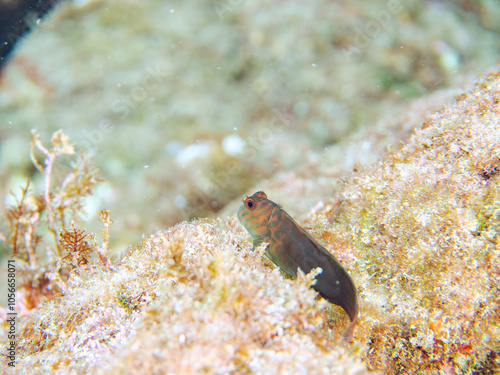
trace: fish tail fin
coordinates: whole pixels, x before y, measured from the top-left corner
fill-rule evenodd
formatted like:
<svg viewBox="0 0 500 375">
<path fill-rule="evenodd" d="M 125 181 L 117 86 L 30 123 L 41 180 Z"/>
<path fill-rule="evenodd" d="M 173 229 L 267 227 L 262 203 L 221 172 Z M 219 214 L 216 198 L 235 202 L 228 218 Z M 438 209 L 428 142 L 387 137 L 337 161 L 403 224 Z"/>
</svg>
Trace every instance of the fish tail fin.
<svg viewBox="0 0 500 375">
<path fill-rule="evenodd" d="M 353 320 L 348 326 L 345 331 L 343 335 L 343 339 L 347 342 L 349 343 L 352 341 L 354 329 L 357 323 L 358 319 L 358 315 L 356 314 L 355 318 Z"/>
</svg>

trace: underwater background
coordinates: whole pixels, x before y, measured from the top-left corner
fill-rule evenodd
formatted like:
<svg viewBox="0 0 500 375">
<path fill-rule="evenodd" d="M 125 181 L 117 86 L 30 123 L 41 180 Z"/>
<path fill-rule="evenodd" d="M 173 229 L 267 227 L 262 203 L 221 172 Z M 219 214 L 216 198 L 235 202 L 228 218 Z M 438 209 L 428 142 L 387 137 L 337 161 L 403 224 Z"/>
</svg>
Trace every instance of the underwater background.
<svg viewBox="0 0 500 375">
<path fill-rule="evenodd" d="M 1 130 L 0 175 L 3 208 L 9 201 L 8 192 L 24 185 L 27 177 L 39 183 L 29 158 L 30 131 L 35 128 L 46 140 L 60 128 L 82 149 L 90 150 L 103 180 L 87 203 L 87 219 L 93 222 L 97 208 L 109 208 L 116 218 L 113 229 L 121 234 L 111 241 L 120 248 L 140 240 L 141 235 L 186 219 L 213 215 L 234 199 L 250 194 L 257 183 L 303 164 L 308 158 L 321 158 L 321 153 L 360 129 L 374 127 L 380 119 L 401 111 L 409 101 L 449 88 L 461 88 L 499 62 L 500 9 L 497 1 L 347 1 L 311 3 L 222 0 L 218 1 L 64 1 L 17 45 L 17 50 L 1 76 L 0 109 Z M 55 168 L 65 170 L 65 161 L 58 161 Z M 305 197 L 314 204 L 324 197 Z M 349 163 L 343 157 L 335 163 Z"/>
<path fill-rule="evenodd" d="M 22 38 L 0 72 L 0 228 L 0 257 L 3 270 L 11 249 L 12 219 L 28 178 L 31 198 L 23 202 L 37 212 L 37 262 L 28 261 L 23 280 L 20 356 L 22 369 L 36 373 L 93 371 L 131 373 L 336 373 L 496 373 L 500 359 L 498 282 L 500 263 L 499 119 L 500 3 L 494 0 L 416 1 L 412 0 L 307 2 L 258 0 L 160 1 L 61 1 Z M 234 218 L 243 197 L 264 190 L 341 260 L 359 288 L 361 318 L 354 345 L 346 349 L 338 341 L 346 316 L 314 297 L 308 275 L 293 283 L 250 250 L 249 236 Z M 72 215 L 61 214 L 62 229 L 51 225 L 43 192 L 48 182 L 40 169 L 50 145 L 66 150 L 51 166 L 53 194 Z M 72 254 L 62 242 L 51 243 L 51 232 L 62 239 L 81 232 L 68 221 L 97 234 L 78 258 L 53 272 Z M 92 177 L 59 190 L 70 175 Z M 78 171 L 74 163 L 79 152 L 87 158 Z M 5 305 L 5 293 L 0 293 L 0 305 Z M 213 344 L 214 332 L 223 332 Z M 5 339 L 5 321 L 0 339 Z"/>
</svg>

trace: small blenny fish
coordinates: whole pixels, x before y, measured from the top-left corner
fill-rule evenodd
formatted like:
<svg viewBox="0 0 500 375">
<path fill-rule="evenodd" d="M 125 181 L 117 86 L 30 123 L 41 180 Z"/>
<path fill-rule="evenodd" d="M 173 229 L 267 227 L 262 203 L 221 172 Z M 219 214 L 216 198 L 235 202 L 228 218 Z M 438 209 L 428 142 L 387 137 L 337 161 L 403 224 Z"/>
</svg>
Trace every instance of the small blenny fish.
<svg viewBox="0 0 500 375">
<path fill-rule="evenodd" d="M 252 252 L 258 246 L 264 242 L 268 243 L 265 253 L 269 259 L 290 276 L 296 279 L 298 267 L 306 274 L 315 268 L 320 267 L 323 271 L 316 276 L 316 282 L 312 287 L 324 298 L 334 304 L 341 306 L 348 315 L 351 321 L 343 336 L 349 341 L 352 337 L 353 331 L 358 319 L 358 307 L 357 290 L 351 278 L 343 267 L 324 247 L 319 244 L 288 214 L 279 205 L 268 199 L 264 191 L 258 191 L 250 197 L 246 198 L 237 213 L 238 219 L 251 235 L 253 242 Z"/>
</svg>

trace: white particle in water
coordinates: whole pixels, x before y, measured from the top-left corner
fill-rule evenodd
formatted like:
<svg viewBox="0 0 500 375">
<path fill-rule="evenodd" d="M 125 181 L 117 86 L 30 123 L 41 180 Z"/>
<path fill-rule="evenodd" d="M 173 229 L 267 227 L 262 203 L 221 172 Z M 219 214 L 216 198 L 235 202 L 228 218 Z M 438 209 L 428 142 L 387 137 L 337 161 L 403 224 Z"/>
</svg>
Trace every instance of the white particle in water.
<svg viewBox="0 0 500 375">
<path fill-rule="evenodd" d="M 176 195 L 174 198 L 173 202 L 176 207 L 181 209 L 185 207 L 186 207 L 187 202 L 186 198 L 182 195 Z"/>
<path fill-rule="evenodd" d="M 222 142 L 222 147 L 225 153 L 231 156 L 237 155 L 237 154 L 241 153 L 244 147 L 244 142 L 239 136 L 235 135 L 231 135 L 226 137 L 225 137 Z"/>
</svg>

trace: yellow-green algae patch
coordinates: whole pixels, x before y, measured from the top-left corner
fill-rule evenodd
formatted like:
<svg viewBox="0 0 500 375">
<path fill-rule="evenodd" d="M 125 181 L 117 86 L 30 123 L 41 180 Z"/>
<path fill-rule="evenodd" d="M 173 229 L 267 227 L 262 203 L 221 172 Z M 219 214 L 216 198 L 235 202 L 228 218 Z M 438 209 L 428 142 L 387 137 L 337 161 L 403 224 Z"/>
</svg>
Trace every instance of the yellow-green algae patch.
<svg viewBox="0 0 500 375">
<path fill-rule="evenodd" d="M 96 263 L 74 270 L 63 289 L 64 295 L 42 303 L 31 315 L 21 320 L 18 371 L 29 373 L 121 373 L 130 374 L 267 373 L 360 374 L 370 371 L 388 373 L 475 373 L 486 374 L 499 372 L 500 328 L 500 302 L 498 282 L 500 278 L 499 212 L 500 156 L 500 75 L 490 75 L 452 105 L 435 114 L 399 149 L 390 153 L 381 162 L 347 176 L 331 203 L 318 207 L 305 224 L 346 267 L 359 289 L 360 317 L 352 346 L 341 342 L 341 334 L 349 319 L 341 310 L 316 297 L 311 289 L 312 275 L 300 276 L 298 280 L 284 279 L 277 269 L 262 260 L 263 248 L 251 253 L 250 237 L 234 218 L 185 222 L 155 234 L 127 252 L 112 271 Z"/>
<path fill-rule="evenodd" d="M 430 120 L 399 150 L 390 154 L 380 163 L 353 174 L 340 190 L 339 206 L 316 212 L 316 217 L 326 215 L 331 223 L 331 232 L 348 244 L 358 261 L 348 266 L 361 288 L 360 296 L 362 316 L 360 329 L 370 348 L 366 360 L 368 368 L 394 373 L 444 372 L 459 373 L 492 373 L 499 371 L 500 329 L 500 302 L 498 285 L 500 278 L 500 249 L 498 231 L 500 192 L 500 98 L 499 75 L 491 75 L 481 82 L 470 92 L 461 96 L 457 103 L 431 116 Z M 373 186 L 381 196 L 374 198 Z M 335 219 L 339 216 L 343 218 L 341 222 Z"/>
</svg>

